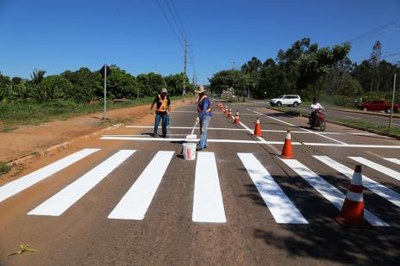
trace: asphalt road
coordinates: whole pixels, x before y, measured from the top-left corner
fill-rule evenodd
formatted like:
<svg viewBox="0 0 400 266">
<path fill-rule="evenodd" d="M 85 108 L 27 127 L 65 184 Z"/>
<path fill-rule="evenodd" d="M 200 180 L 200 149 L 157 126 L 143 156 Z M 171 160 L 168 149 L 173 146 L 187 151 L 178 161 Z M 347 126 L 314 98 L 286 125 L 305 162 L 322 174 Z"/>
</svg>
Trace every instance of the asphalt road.
<svg viewBox="0 0 400 266">
<path fill-rule="evenodd" d="M 374 125 L 379 126 L 385 126 L 383 127 L 389 126 L 390 120 L 390 114 L 386 114 L 385 112 L 371 111 L 363 111 L 359 110 L 347 109 L 333 108 L 327 107 L 325 111 L 326 119 L 332 121 L 354 121 L 355 123 L 364 122 Z M 400 128 L 400 116 L 398 113 L 394 113 L 392 117 L 392 128 Z M 289 110 L 292 109 L 296 111 L 301 111 L 307 113 L 309 112 L 309 107 L 304 105 L 294 108 L 290 107 Z M 264 102 L 256 102 L 257 106 L 265 106 L 269 105 Z"/>
<path fill-rule="evenodd" d="M 239 111 L 241 125 L 235 125 L 221 111 L 215 110 L 209 130 L 209 148 L 196 154 L 196 160 L 184 160 L 181 155 L 182 145 L 193 126 L 196 115 L 194 105 L 176 109 L 171 116 L 170 139 L 150 138 L 151 126 L 130 125 L 56 155 L 48 161 L 39 161 L 32 173 L 0 187 L 0 265 L 256 265 L 341 265 L 346 264 L 393 265 L 398 264 L 400 239 L 400 141 L 328 123 L 326 133 L 307 129 L 307 118 L 290 116 L 270 110 L 258 104 L 229 104 L 233 112 Z M 362 165 L 366 225 L 360 228 L 344 228 L 333 219 L 338 216 L 357 163 Z M 287 129 L 291 129 L 290 140 L 292 145 L 293 159 L 281 158 L 284 140 L 288 137 Z M 37 251 L 8 256 L 19 249 L 19 245 L 26 243 Z M 261 121 L 262 137 L 254 137 L 253 133 L 257 116 Z"/>
</svg>

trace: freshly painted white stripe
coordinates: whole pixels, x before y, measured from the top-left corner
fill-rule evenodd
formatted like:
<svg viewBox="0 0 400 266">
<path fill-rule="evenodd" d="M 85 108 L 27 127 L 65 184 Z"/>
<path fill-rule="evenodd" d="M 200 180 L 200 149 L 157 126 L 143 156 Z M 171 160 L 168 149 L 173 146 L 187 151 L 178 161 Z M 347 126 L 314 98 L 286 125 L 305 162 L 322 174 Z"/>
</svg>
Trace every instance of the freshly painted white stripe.
<svg viewBox="0 0 400 266">
<path fill-rule="evenodd" d="M 352 201 L 357 202 L 363 202 L 363 194 L 361 193 L 356 193 L 351 191 L 347 191 L 347 193 L 346 198 Z"/>
<path fill-rule="evenodd" d="M 72 183 L 40 205 L 28 213 L 30 215 L 40 215 L 59 216 L 94 187 L 116 168 L 135 152 L 135 150 L 120 150 L 115 154 Z"/>
<path fill-rule="evenodd" d="M 246 169 L 256 187 L 271 213 L 277 223 L 288 224 L 308 224 L 307 220 L 303 216 L 275 181 L 268 171 L 262 165 L 252 153 L 238 153 L 238 155 Z"/>
<path fill-rule="evenodd" d="M 373 180 L 364 175 L 362 175 L 363 182 L 363 186 L 368 189 L 385 199 L 397 206 L 400 207 L 400 194 Z M 346 166 L 339 163 L 332 159 L 327 156 L 314 156 L 314 157 L 335 170 L 343 174 L 351 180 L 353 175 L 354 171 Z"/>
<path fill-rule="evenodd" d="M 252 111 L 255 113 L 262 116 L 265 116 L 271 119 L 279 122 L 286 125 L 294 127 L 295 125 L 290 123 L 276 118 L 262 113 L 256 111 Z"/>
<path fill-rule="evenodd" d="M 59 171 L 88 156 L 93 153 L 100 149 L 84 149 L 55 162 L 32 173 L 22 177 L 16 180 L 6 184 L 0 187 L 0 202 L 1 202 L 14 195 L 20 192 L 41 181 Z"/>
<path fill-rule="evenodd" d="M 379 164 L 367 159 L 363 158 L 364 157 L 351 156 L 349 158 L 358 162 L 382 173 L 397 180 L 400 180 L 400 173 L 389 168 Z"/>
<path fill-rule="evenodd" d="M 284 162 L 306 181 L 325 198 L 333 204 L 337 209 L 341 210 L 345 199 L 345 195 L 338 189 L 330 184 L 301 163 L 294 159 L 280 159 Z M 367 210 L 364 210 L 364 217 L 371 225 L 376 226 L 390 226 L 388 224 L 376 216 L 371 212 Z M 350 195 L 351 197 L 355 195 Z"/>
<path fill-rule="evenodd" d="M 113 210 L 108 217 L 110 219 L 141 220 L 143 219 L 147 211 L 163 177 L 170 162 L 174 154 L 174 151 L 159 151 L 135 182 Z"/>
<path fill-rule="evenodd" d="M 394 163 L 398 165 L 400 165 L 400 160 L 396 158 L 383 158 L 386 160 L 390 162 Z"/>
<path fill-rule="evenodd" d="M 343 145 L 338 143 L 315 143 L 305 142 L 307 143 L 292 142 L 293 147 L 294 146 L 306 145 L 309 146 L 333 147 L 342 148 L 370 148 L 393 149 L 400 149 L 400 145 L 380 145 L 358 144 L 347 144 Z M 128 137 L 112 136 L 104 135 L 100 138 L 103 140 L 120 140 L 143 141 L 165 142 L 180 141 L 186 141 L 186 138 L 151 138 L 145 137 L 141 138 L 137 137 Z M 258 144 L 279 145 L 283 145 L 285 141 L 267 141 L 245 140 L 221 139 L 208 139 L 207 142 L 220 143 L 225 143 Z"/>
<path fill-rule="evenodd" d="M 350 133 L 346 132 L 347 133 L 339 132 L 332 132 L 326 131 L 324 132 L 318 132 L 318 134 L 325 135 L 361 135 L 370 136 L 375 135 L 377 134 L 366 132 L 352 132 Z M 243 129 L 239 128 L 221 128 L 209 127 L 208 130 L 230 131 L 249 131 L 249 129 L 246 125 L 246 128 Z M 292 130 L 294 131 L 290 131 L 294 134 L 314 134 L 317 133 L 312 131 L 306 130 L 308 131 L 300 130 L 302 131 L 296 130 Z M 148 129 L 152 129 L 155 127 L 153 126 L 139 126 L 129 125 L 125 127 L 127 128 L 131 128 Z M 263 129 L 260 131 L 264 132 L 275 133 L 285 133 L 288 131 L 284 130 L 273 130 Z M 174 126 L 170 126 L 170 129 L 191 129 L 194 127 Z"/>
<path fill-rule="evenodd" d="M 220 186 L 215 156 L 213 152 L 197 152 L 197 159 L 195 177 L 195 185 L 192 220 L 196 222 L 222 223 L 226 223 L 225 210 L 224 211 L 223 199 Z"/>
</svg>

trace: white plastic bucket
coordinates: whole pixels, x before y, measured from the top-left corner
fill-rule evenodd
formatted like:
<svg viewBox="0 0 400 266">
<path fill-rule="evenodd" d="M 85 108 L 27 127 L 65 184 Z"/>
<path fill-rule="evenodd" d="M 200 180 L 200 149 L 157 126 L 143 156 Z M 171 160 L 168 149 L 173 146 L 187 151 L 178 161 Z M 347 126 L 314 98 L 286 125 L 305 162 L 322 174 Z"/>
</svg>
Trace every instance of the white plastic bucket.
<svg viewBox="0 0 400 266">
<path fill-rule="evenodd" d="M 195 160 L 196 158 L 196 143 L 183 143 L 183 154 L 184 160 Z"/>
</svg>

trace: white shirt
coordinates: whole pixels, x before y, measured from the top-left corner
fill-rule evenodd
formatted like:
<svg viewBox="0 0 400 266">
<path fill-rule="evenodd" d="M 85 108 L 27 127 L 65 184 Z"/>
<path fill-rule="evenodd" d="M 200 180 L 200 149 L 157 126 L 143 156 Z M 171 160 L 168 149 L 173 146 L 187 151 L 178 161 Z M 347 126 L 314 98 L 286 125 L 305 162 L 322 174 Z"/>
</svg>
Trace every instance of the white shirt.
<svg viewBox="0 0 400 266">
<path fill-rule="evenodd" d="M 314 104 L 313 102 L 311 105 L 311 110 L 314 111 L 319 110 L 317 109 L 322 109 L 323 111 L 323 108 L 321 104 L 317 102 L 317 103 Z"/>
</svg>

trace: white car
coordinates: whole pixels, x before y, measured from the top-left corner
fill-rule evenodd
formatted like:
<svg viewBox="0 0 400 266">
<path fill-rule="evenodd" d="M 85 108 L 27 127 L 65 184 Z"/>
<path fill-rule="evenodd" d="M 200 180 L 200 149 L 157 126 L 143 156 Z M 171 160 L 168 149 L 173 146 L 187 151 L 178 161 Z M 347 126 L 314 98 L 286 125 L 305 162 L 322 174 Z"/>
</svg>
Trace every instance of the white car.
<svg viewBox="0 0 400 266">
<path fill-rule="evenodd" d="M 301 98 L 299 95 L 289 94 L 287 95 L 282 95 L 276 98 L 271 99 L 270 101 L 270 105 L 273 106 L 279 106 L 277 107 L 284 105 L 296 107 L 300 104 L 302 103 Z"/>
</svg>

